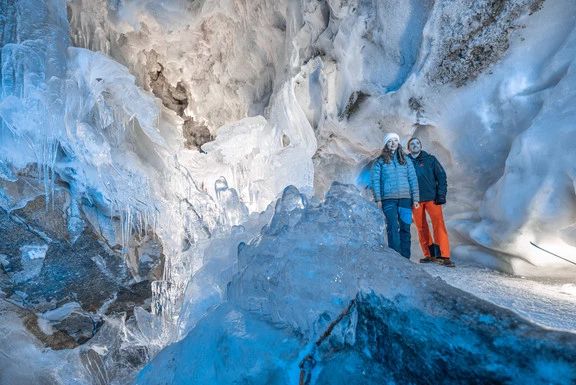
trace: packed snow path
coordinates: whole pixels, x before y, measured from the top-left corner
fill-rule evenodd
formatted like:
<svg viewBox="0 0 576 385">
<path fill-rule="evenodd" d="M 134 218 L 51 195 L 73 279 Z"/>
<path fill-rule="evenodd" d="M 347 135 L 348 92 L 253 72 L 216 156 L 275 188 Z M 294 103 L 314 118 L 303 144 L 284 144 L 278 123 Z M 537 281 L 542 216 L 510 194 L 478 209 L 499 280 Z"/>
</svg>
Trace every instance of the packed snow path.
<svg viewBox="0 0 576 385">
<path fill-rule="evenodd" d="M 454 269 L 444 267 L 436 265 L 424 265 L 424 269 L 433 276 L 438 276 L 450 285 L 470 293 L 480 298 L 512 311 L 535 323 L 545 327 L 568 331 L 576 333 L 576 285 L 574 281 L 546 278 L 539 279 L 520 277 L 498 272 L 490 269 L 477 267 L 469 265 L 459 265 Z"/>
</svg>

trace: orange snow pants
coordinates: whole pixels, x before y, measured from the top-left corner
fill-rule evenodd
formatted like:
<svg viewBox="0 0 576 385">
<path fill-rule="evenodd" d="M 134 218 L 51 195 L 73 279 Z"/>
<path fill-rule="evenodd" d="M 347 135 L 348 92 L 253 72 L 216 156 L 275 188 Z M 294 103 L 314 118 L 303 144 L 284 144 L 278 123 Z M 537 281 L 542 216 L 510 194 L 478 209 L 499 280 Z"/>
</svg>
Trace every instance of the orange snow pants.
<svg viewBox="0 0 576 385">
<path fill-rule="evenodd" d="M 417 229 L 421 248 L 425 257 L 429 257 L 430 253 L 429 246 L 436 242 L 439 246 L 442 257 L 450 258 L 450 248 L 447 231 L 444 221 L 441 205 L 437 205 L 432 201 L 420 202 L 419 208 L 413 210 L 413 218 Z M 426 213 L 430 216 L 433 232 L 433 239 L 432 239 L 429 228 Z"/>
</svg>

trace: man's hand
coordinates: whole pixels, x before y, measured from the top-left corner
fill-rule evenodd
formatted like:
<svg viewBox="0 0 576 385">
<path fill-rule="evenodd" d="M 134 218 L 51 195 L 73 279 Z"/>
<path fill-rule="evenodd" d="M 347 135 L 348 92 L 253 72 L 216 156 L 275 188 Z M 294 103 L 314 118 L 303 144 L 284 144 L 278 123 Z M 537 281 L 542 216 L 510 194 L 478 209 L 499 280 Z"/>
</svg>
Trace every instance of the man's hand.
<svg viewBox="0 0 576 385">
<path fill-rule="evenodd" d="M 420 206 L 419 202 L 414 202 L 413 204 L 413 208 L 416 209 L 418 209 Z"/>
<path fill-rule="evenodd" d="M 439 195 L 435 197 L 434 203 L 437 205 L 442 205 L 446 203 L 446 196 L 440 195 Z"/>
<path fill-rule="evenodd" d="M 383 202 L 380 201 L 376 202 L 376 203 L 379 209 L 382 209 L 382 203 Z"/>
</svg>

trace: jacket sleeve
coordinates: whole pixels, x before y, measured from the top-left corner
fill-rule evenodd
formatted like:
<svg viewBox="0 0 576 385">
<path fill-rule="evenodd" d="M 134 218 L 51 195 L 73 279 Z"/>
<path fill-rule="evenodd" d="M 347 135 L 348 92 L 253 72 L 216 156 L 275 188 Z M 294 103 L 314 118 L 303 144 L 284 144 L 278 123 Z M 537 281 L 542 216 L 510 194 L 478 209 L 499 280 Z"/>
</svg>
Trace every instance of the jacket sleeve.
<svg viewBox="0 0 576 385">
<path fill-rule="evenodd" d="M 440 196 L 445 198 L 447 193 L 447 179 L 446 174 L 444 169 L 438 160 L 434 156 L 434 170 L 433 170 L 436 182 L 437 182 L 436 191 L 436 196 Z"/>
<path fill-rule="evenodd" d="M 415 169 L 414 168 L 413 163 L 410 158 L 407 157 L 408 180 L 410 189 L 410 194 L 412 198 L 413 202 L 418 202 L 420 201 L 418 180 Z"/>
<path fill-rule="evenodd" d="M 382 194 L 381 193 L 381 176 L 382 168 L 381 163 L 379 158 L 374 161 L 371 170 L 371 183 L 374 196 L 376 202 L 380 202 Z"/>
</svg>

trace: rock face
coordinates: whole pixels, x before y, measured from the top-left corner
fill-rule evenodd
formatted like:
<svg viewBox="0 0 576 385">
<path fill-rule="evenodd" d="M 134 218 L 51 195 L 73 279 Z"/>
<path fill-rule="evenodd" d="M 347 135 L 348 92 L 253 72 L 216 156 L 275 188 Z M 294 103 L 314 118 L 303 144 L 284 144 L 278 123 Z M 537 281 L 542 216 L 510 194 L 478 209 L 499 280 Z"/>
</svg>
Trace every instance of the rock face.
<svg viewBox="0 0 576 385">
<path fill-rule="evenodd" d="M 5 203 L 0 208 L 0 264 L 1 268 L 0 285 L 5 298 L 21 307 L 26 327 L 45 344 L 55 349 L 70 348 L 90 340 L 101 326 L 105 315 L 124 313 L 130 316 L 134 306 L 144 306 L 151 296 L 150 279 L 156 278 L 161 267 L 161 246 L 152 238 L 143 240 L 130 252 L 138 258 L 135 270 L 139 280 L 134 279 L 123 255 L 117 251 L 120 247 L 110 247 L 108 240 L 95 230 L 69 191 L 63 186 L 57 186 L 51 200 L 47 202 L 44 195 L 40 195 L 38 180 L 28 175 L 22 175 L 14 182 L 3 181 L 1 191 Z"/>
</svg>

